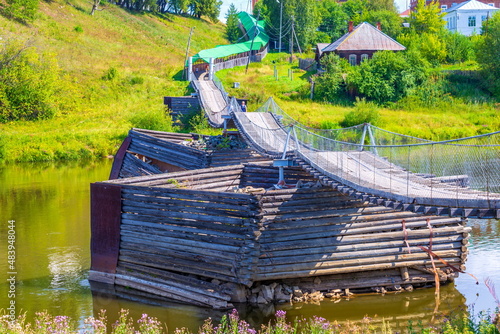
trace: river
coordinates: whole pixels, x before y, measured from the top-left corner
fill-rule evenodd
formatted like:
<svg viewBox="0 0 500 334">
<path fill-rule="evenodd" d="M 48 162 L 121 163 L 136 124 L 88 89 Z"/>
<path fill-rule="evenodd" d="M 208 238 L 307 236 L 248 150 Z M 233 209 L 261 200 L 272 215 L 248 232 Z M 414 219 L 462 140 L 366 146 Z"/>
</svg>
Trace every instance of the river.
<svg viewBox="0 0 500 334">
<path fill-rule="evenodd" d="M 171 329 L 185 327 L 196 330 L 207 317 L 219 318 L 223 313 L 190 306 L 174 304 L 155 306 L 92 291 L 87 278 L 90 261 L 89 244 L 90 238 L 89 183 L 108 179 L 111 166 L 110 159 L 96 162 L 19 164 L 0 167 L 0 308 L 7 309 L 15 300 L 16 313 L 25 312 L 30 320 L 36 312 L 45 310 L 54 315 L 67 315 L 79 323 L 89 316 L 96 316 L 100 309 L 106 309 L 109 320 L 114 321 L 120 309 L 127 309 L 136 320 L 144 313 L 157 317 Z M 472 229 L 470 252 L 466 265 L 467 271 L 477 277 L 479 284 L 469 275 L 462 274 L 454 283 L 441 287 L 441 298 L 437 310 L 433 288 L 395 294 L 377 295 L 358 295 L 339 301 L 325 301 L 319 304 L 281 305 L 279 309 L 285 309 L 289 318 L 317 315 L 332 321 L 361 321 L 365 316 L 377 320 L 384 319 L 395 325 L 405 326 L 408 320 L 425 323 L 458 310 L 467 308 L 475 313 L 494 309 L 497 303 L 483 281 L 489 278 L 497 287 L 500 296 L 500 220 L 475 220 L 469 219 L 468 224 Z M 272 305 L 262 308 L 239 308 L 240 315 L 254 325 L 268 321 L 276 309 Z M 9 239 L 15 248 L 15 260 L 8 261 Z M 8 278 L 15 278 L 15 286 L 10 285 Z"/>
</svg>

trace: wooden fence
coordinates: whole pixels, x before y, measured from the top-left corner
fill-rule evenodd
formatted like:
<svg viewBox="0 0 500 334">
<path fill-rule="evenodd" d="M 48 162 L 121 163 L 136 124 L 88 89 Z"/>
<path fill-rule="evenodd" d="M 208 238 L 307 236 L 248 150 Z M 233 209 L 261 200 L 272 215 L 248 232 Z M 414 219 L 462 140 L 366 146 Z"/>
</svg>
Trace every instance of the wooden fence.
<svg viewBox="0 0 500 334">
<path fill-rule="evenodd" d="M 291 189 L 270 189 L 278 181 L 278 169 L 268 163 L 228 166 L 116 180 L 92 184 L 92 265 L 90 279 L 109 282 L 186 303 L 217 308 L 228 308 L 234 295 L 243 289 L 246 295 L 257 282 L 283 281 L 304 288 L 325 289 L 370 289 L 374 287 L 402 284 L 419 285 L 435 281 L 433 265 L 438 268 L 439 279 L 445 281 L 457 275 L 454 269 L 463 269 L 469 230 L 461 219 L 398 211 L 353 199 L 329 187 L 322 186 L 318 180 L 297 167 L 284 168 L 287 183 L 299 186 Z M 119 246 L 108 247 L 106 241 L 119 239 Z M 111 203 L 105 215 L 100 212 L 107 200 Z M 114 217 L 110 212 L 118 212 L 119 224 Z M 429 255 L 434 255 L 434 264 Z"/>
</svg>

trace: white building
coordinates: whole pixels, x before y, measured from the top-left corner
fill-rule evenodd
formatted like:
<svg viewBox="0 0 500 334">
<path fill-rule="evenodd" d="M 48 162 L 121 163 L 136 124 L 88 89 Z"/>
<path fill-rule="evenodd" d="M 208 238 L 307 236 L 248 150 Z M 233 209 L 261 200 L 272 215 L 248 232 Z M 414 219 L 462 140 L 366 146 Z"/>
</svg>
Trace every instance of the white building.
<svg viewBox="0 0 500 334">
<path fill-rule="evenodd" d="M 483 22 L 492 17 L 492 16 L 499 8 L 494 7 L 493 3 L 489 4 L 485 4 L 476 0 L 470 0 L 465 2 L 457 4 L 448 9 L 443 19 L 446 21 L 446 28 L 453 32 L 458 32 L 464 35 L 469 36 L 475 34 L 480 34 Z"/>
</svg>

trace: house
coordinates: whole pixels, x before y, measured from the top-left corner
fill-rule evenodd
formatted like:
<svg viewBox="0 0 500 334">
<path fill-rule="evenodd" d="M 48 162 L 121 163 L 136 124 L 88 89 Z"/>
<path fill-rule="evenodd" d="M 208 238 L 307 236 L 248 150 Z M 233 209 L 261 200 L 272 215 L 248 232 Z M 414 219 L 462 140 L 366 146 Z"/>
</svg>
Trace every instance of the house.
<svg viewBox="0 0 500 334">
<path fill-rule="evenodd" d="M 492 17 L 492 16 L 499 8 L 486 4 L 476 0 L 470 0 L 456 5 L 447 10 L 445 15 L 443 18 L 446 22 L 446 28 L 453 32 L 458 32 L 464 35 L 469 36 L 475 34 L 480 34 L 483 22 Z"/>
<path fill-rule="evenodd" d="M 354 27 L 351 21 L 349 23 L 348 33 L 347 33 L 336 41 L 324 47 L 321 45 L 317 45 L 316 56 L 318 60 L 325 55 L 333 52 L 337 54 L 341 57 L 347 59 L 351 65 L 357 65 L 364 60 L 372 57 L 375 52 L 385 50 L 398 51 L 402 51 L 406 49 L 405 47 L 381 31 L 380 23 L 376 27 L 366 22 L 364 22 Z"/>
<path fill-rule="evenodd" d="M 442 11 L 446 11 L 459 4 L 463 2 L 459 0 L 426 0 L 427 5 L 433 1 L 436 1 L 439 5 Z M 495 7 L 500 8 L 500 0 L 479 0 L 479 3 L 480 2 L 487 5 Z M 418 1 L 419 0 L 411 0 L 410 3 L 410 9 L 413 11 L 417 5 Z"/>
</svg>

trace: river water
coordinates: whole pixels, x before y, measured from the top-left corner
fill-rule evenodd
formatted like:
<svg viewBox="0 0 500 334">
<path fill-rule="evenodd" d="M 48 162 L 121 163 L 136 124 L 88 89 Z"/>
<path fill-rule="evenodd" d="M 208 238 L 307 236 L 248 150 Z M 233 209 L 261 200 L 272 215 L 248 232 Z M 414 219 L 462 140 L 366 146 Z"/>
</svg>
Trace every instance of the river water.
<svg viewBox="0 0 500 334">
<path fill-rule="evenodd" d="M 54 315 L 66 315 L 81 323 L 89 316 L 96 316 L 101 309 L 106 309 L 109 320 L 114 321 L 120 309 L 127 309 L 136 320 L 144 313 L 157 317 L 171 330 L 185 326 L 195 331 L 207 317 L 218 318 L 224 313 L 194 307 L 174 304 L 152 305 L 92 291 L 87 278 L 90 261 L 89 245 L 90 237 L 89 183 L 108 179 L 111 166 L 110 159 L 98 162 L 30 164 L 7 165 L 0 168 L 0 309 L 7 310 L 14 300 L 16 313 L 25 312 L 30 320 L 37 311 L 46 310 Z M 366 316 L 376 321 L 384 319 L 393 325 L 406 326 L 408 321 L 426 323 L 461 309 L 468 309 L 476 313 L 495 309 L 497 303 L 484 282 L 488 278 L 497 286 L 500 293 L 500 220 L 474 220 L 470 219 L 467 224 L 472 228 L 470 252 L 466 265 L 467 271 L 477 277 L 479 284 L 469 275 L 462 274 L 454 283 L 441 287 L 441 297 L 437 308 L 433 288 L 395 294 L 377 295 L 359 295 L 339 301 L 325 301 L 319 304 L 283 305 L 278 308 L 286 310 L 289 318 L 315 315 L 334 321 L 360 321 Z M 272 305 L 261 309 L 239 308 L 240 315 L 254 325 L 269 321 L 276 310 Z M 15 261 L 8 261 L 9 240 L 15 240 Z M 16 285 L 10 286 L 8 278 L 15 278 Z"/>
</svg>

